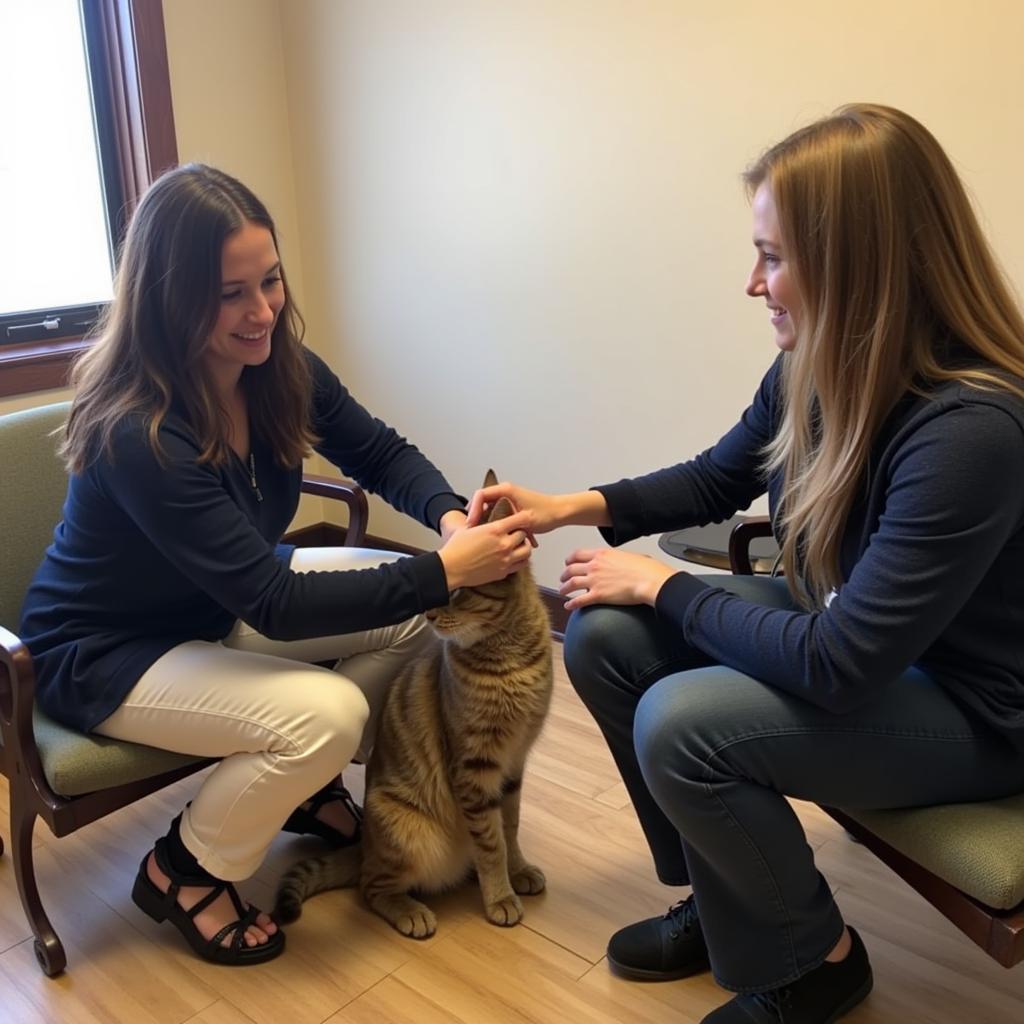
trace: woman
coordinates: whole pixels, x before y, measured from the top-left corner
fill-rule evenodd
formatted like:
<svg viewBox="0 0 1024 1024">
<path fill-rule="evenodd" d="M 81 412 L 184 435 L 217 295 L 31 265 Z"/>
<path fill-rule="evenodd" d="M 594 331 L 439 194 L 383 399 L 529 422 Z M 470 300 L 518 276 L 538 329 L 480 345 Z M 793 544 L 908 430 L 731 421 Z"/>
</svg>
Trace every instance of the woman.
<svg viewBox="0 0 1024 1024">
<path fill-rule="evenodd" d="M 466 529 L 462 500 L 421 452 L 361 407 L 323 362 L 301 346 L 301 321 L 287 293 L 272 218 L 243 184 L 212 168 L 192 164 L 169 172 L 150 187 L 133 216 L 121 257 L 114 297 L 100 339 L 80 364 L 63 450 L 71 474 L 63 519 L 27 594 L 20 630 L 35 658 L 38 703 L 49 716 L 82 731 L 221 760 L 141 865 L 132 897 L 152 918 L 172 921 L 202 957 L 225 964 L 253 964 L 280 954 L 285 939 L 269 916 L 243 904 L 231 883 L 251 876 L 282 825 L 342 844 L 355 838 L 358 812 L 335 778 L 361 745 L 364 758 L 372 744 L 374 714 L 401 665 L 421 651 L 427 634 L 420 612 L 446 603 L 453 588 L 503 577 L 526 561 L 531 550 L 517 519 Z M 298 505 L 302 458 L 314 449 L 399 510 L 442 533 L 441 551 L 409 558 L 355 549 L 276 548 Z M 333 673 L 312 663 L 339 658 Z"/>
<path fill-rule="evenodd" d="M 780 354 L 738 424 L 713 447 L 685 464 L 580 493 L 547 496 L 507 483 L 474 494 L 469 521 L 503 495 L 529 514 L 528 530 L 541 533 L 566 524 L 597 525 L 613 546 L 645 534 L 723 520 L 767 490 L 786 579 L 696 576 L 640 555 L 604 549 L 579 549 L 568 556 L 560 590 L 573 610 L 564 646 L 568 673 L 610 744 L 664 883 L 693 886 L 693 894 L 663 916 L 625 927 L 609 941 L 608 960 L 622 975 L 644 979 L 679 978 L 707 968 L 737 996 L 704 1019 L 715 1024 L 833 1022 L 866 996 L 873 979 L 858 933 L 845 925 L 785 795 L 850 808 L 885 808 L 996 798 L 1024 790 L 1024 673 L 1019 636 L 1024 604 L 1024 321 L 994 263 L 958 177 L 938 143 L 917 121 L 892 108 L 854 104 L 796 133 L 767 152 L 745 176 L 753 197 L 755 264 L 745 291 L 767 304 Z"/>
</svg>

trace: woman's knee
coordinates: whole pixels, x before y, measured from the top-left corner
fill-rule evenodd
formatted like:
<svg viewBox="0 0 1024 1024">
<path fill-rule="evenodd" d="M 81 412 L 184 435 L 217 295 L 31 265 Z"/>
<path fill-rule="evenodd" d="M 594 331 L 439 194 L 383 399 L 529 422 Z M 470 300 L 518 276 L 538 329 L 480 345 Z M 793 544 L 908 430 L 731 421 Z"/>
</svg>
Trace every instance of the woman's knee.
<svg viewBox="0 0 1024 1024">
<path fill-rule="evenodd" d="M 317 685 L 303 688 L 298 691 L 301 695 L 294 709 L 292 723 L 289 733 L 299 749 L 300 756 L 307 760 L 324 760 L 341 765 L 349 761 L 358 746 L 370 714 L 370 709 L 366 697 L 355 684 L 330 672 L 325 672 L 326 679 L 317 681 Z"/>
<path fill-rule="evenodd" d="M 673 674 L 657 682 L 640 698 L 634 721 L 634 747 L 645 778 L 666 774 L 676 778 L 688 778 L 694 781 L 703 774 L 708 761 L 724 734 L 734 722 L 728 701 L 723 699 L 723 671 L 719 665 Z"/>
<path fill-rule="evenodd" d="M 593 605 L 574 611 L 567 624 L 563 647 L 563 656 L 568 676 L 575 689 L 585 698 L 588 690 L 600 684 L 609 667 L 616 662 L 616 652 L 629 645 L 635 611 L 631 608 L 609 605 Z"/>
</svg>

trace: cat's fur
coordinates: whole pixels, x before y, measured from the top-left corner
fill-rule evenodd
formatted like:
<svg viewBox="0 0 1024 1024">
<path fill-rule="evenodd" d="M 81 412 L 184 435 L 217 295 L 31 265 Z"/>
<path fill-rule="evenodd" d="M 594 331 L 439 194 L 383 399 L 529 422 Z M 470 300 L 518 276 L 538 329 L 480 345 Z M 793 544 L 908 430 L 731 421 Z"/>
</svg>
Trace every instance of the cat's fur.
<svg viewBox="0 0 1024 1024">
<path fill-rule="evenodd" d="M 436 915 L 410 892 L 437 892 L 461 883 L 476 869 L 488 921 L 505 927 L 520 922 L 524 912 L 518 894 L 539 894 L 546 884 L 542 871 L 525 860 L 518 844 L 520 790 L 526 755 L 539 733 L 550 703 L 553 677 L 549 619 L 527 566 L 505 580 L 456 592 L 449 605 L 426 615 L 440 638 L 436 652 L 409 665 L 390 687 L 367 772 L 362 844 L 298 863 L 284 876 L 279 887 L 275 915 L 282 923 L 297 919 L 304 899 L 325 889 L 358 885 L 367 904 L 404 935 L 425 939 L 436 931 Z M 509 515 L 512 508 L 502 499 L 491 512 L 491 520 Z"/>
</svg>

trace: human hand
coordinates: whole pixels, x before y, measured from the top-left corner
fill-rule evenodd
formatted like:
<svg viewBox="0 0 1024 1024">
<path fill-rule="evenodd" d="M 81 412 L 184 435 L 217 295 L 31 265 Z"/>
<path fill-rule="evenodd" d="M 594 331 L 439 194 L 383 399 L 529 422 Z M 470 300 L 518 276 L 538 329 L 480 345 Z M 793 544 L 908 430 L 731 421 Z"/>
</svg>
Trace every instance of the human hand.
<svg viewBox="0 0 1024 1024">
<path fill-rule="evenodd" d="M 445 542 L 438 552 L 444 567 L 449 590 L 454 590 L 462 586 L 475 586 L 505 578 L 527 564 L 532 550 L 531 542 L 527 531 L 528 513 L 516 513 L 492 522 L 475 526 L 465 525 L 457 528 Z"/>
<path fill-rule="evenodd" d="M 502 482 L 476 491 L 471 498 L 468 509 L 468 521 L 471 526 L 486 521 L 487 513 L 503 498 L 507 499 L 517 512 L 528 514 L 527 531 L 530 535 L 548 532 L 563 523 L 560 497 L 528 489 L 509 482 Z"/>
<path fill-rule="evenodd" d="M 466 513 L 460 510 L 454 509 L 448 511 L 440 518 L 438 526 L 442 542 L 446 542 L 457 530 L 465 526 L 467 522 L 467 517 Z"/>
<path fill-rule="evenodd" d="M 645 604 L 653 606 L 663 583 L 678 571 L 649 556 L 613 549 L 577 549 L 565 559 L 566 568 L 561 575 L 559 593 L 564 597 L 569 597 L 564 606 L 568 611 L 596 603 L 623 605 Z"/>
</svg>

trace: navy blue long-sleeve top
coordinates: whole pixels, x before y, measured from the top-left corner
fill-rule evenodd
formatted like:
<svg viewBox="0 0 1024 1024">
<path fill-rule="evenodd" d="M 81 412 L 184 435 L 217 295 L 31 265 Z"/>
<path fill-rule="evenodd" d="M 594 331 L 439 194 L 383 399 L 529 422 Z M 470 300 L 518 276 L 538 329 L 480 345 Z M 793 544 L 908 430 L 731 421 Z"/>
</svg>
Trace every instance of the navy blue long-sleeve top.
<svg viewBox="0 0 1024 1024">
<path fill-rule="evenodd" d="M 689 642 L 718 661 L 838 714 L 862 706 L 914 663 L 927 672 L 965 708 L 1024 750 L 1024 400 L 1002 389 L 985 390 L 950 381 L 924 395 L 907 394 L 894 408 L 873 446 L 864 481 L 847 520 L 840 550 L 841 584 L 827 608 L 815 611 L 780 610 L 758 605 L 681 572 L 663 584 L 655 603 L 658 615 L 680 627 Z M 606 497 L 613 526 L 601 532 L 615 546 L 643 535 L 726 519 L 767 490 L 774 519 L 782 485 L 781 473 L 765 480 L 761 472 L 763 446 L 773 437 L 781 418 L 779 357 L 739 422 L 717 444 L 690 461 L 637 478 L 595 488 Z"/>
<path fill-rule="evenodd" d="M 282 468 L 253 425 L 251 446 L 258 496 L 249 469 L 236 455 L 220 466 L 199 462 L 200 446 L 187 421 L 172 409 L 158 430 L 164 462 L 153 453 L 141 416 L 127 417 L 114 433 L 112 457 L 101 457 L 80 474 L 71 474 L 61 522 L 25 597 L 20 632 L 35 660 L 38 704 L 47 715 L 71 727 L 87 732 L 113 712 L 145 671 L 168 650 L 188 640 L 220 640 L 239 618 L 270 638 L 287 640 L 361 630 L 393 624 L 449 600 L 444 568 L 436 551 L 370 569 L 297 573 L 287 567 L 291 549 L 277 545 L 298 508 L 302 467 Z M 400 511 L 435 529 L 445 512 L 465 507 L 444 477 L 419 450 L 361 406 L 320 358 L 307 351 L 314 377 L 312 428 L 321 439 L 315 449 L 369 491 L 380 495 Z"/>
</svg>

